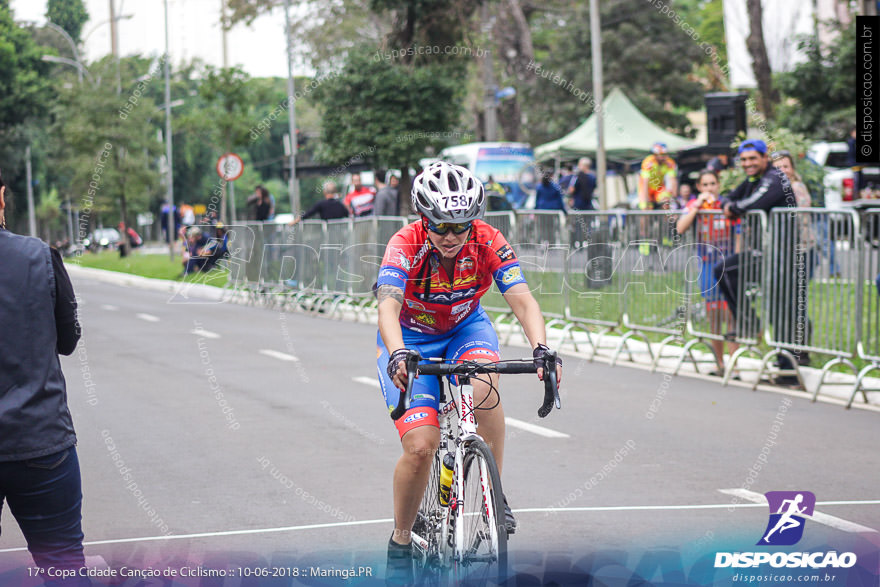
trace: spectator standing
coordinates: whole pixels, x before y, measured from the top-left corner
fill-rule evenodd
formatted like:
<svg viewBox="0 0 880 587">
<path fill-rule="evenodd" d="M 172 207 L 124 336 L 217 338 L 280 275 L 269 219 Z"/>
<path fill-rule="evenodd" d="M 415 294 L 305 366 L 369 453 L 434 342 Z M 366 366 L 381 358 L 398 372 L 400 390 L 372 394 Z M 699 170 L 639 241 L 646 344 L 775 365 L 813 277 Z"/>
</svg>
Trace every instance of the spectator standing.
<svg viewBox="0 0 880 587">
<path fill-rule="evenodd" d="M 374 209 L 374 215 L 379 216 L 397 216 L 399 211 L 399 178 L 394 174 L 390 174 L 387 185 L 380 188 L 376 195 Z"/>
<path fill-rule="evenodd" d="M 643 210 L 653 210 L 662 208 L 667 201 L 677 192 L 678 187 L 676 162 L 669 156 L 665 143 L 657 142 L 652 147 L 652 153 L 642 161 L 638 187 L 639 208 Z"/>
<path fill-rule="evenodd" d="M 163 241 L 167 242 L 169 241 L 168 232 L 168 216 L 169 208 L 172 208 L 172 215 L 174 222 L 173 234 L 177 235 L 179 231 L 181 223 L 181 219 L 179 211 L 176 206 L 171 206 L 167 201 L 162 204 L 160 209 L 160 213 L 163 236 Z"/>
<path fill-rule="evenodd" d="M 195 215 L 193 206 L 189 204 L 182 203 L 180 207 L 181 219 L 182 225 L 187 226 L 192 226 L 195 222 Z"/>
<path fill-rule="evenodd" d="M 596 176 L 590 171 L 592 162 L 589 158 L 585 157 L 579 160 L 578 165 L 578 174 L 569 188 L 569 194 L 572 195 L 572 203 L 571 208 L 574 210 L 594 210 L 592 199 L 596 186 Z"/>
<path fill-rule="evenodd" d="M 693 194 L 693 190 L 690 184 L 686 183 L 682 183 L 679 187 L 677 196 L 671 201 L 670 206 L 671 209 L 680 210 L 686 209 L 690 201 L 695 197 Z"/>
<path fill-rule="evenodd" d="M 255 189 L 254 193 L 245 201 L 249 209 L 248 218 L 257 221 L 265 221 L 269 220 L 273 210 L 271 199 L 268 190 L 260 184 Z"/>
<path fill-rule="evenodd" d="M 327 220 L 345 218 L 349 216 L 349 212 L 346 206 L 338 199 L 337 188 L 336 184 L 331 181 L 323 183 L 323 192 L 324 198 L 315 204 L 306 212 L 289 223 L 288 226 L 293 226 L 297 224 L 302 220 L 311 218 L 317 215 L 322 220 Z"/>
<path fill-rule="evenodd" d="M 857 130 L 854 126 L 850 132 L 849 136 L 846 141 L 848 147 L 847 158 L 847 165 L 852 169 L 854 178 L 853 185 L 853 199 L 860 199 L 862 183 L 862 167 L 857 161 Z"/>
<path fill-rule="evenodd" d="M 351 177 L 353 189 L 345 198 L 343 202 L 353 216 L 363 216 L 373 214 L 375 195 L 375 190 L 362 184 L 362 179 L 360 173 L 354 173 Z"/>
<path fill-rule="evenodd" d="M 118 224 L 118 230 L 121 236 L 120 242 L 117 245 L 121 257 L 125 257 L 129 253 L 128 244 L 129 242 L 132 250 L 143 245 L 143 241 L 139 234 L 131 226 L 127 226 L 123 221 Z"/>
<path fill-rule="evenodd" d="M 767 147 L 763 140 L 746 140 L 737 149 L 741 165 L 748 177 L 722 200 L 722 208 L 727 218 L 738 218 L 750 210 L 763 210 L 768 212 L 776 207 L 795 206 L 795 198 L 790 184 L 784 173 L 773 166 L 767 153 Z M 776 339 L 784 339 L 789 333 L 786 329 L 796 327 L 798 320 L 798 307 L 796 292 L 785 290 L 794 268 L 797 235 L 786 233 L 786 224 L 779 223 L 779 231 L 772 251 L 773 259 L 769 283 L 764 289 L 771 298 L 771 313 Z M 713 267 L 713 274 L 734 317 L 738 317 L 739 272 L 744 263 L 759 263 L 760 251 L 745 250 L 726 257 Z M 777 366 L 785 371 L 794 367 L 786 356 L 778 355 Z M 753 308 L 748 306 L 744 324 L 758 325 Z M 777 383 L 788 385 L 798 383 L 797 377 L 790 375 L 776 378 Z M 744 333 L 751 336 L 755 333 Z"/>
<path fill-rule="evenodd" d="M 77 575 L 85 565 L 83 550 L 81 475 L 76 448 L 76 436 L 67 402 L 66 384 L 58 356 L 73 354 L 80 336 L 74 291 L 59 253 L 38 239 L 13 234 L 5 229 L 6 187 L 0 178 L 0 257 L 3 269 L 0 273 L 0 342 L 3 348 L 0 354 L 0 508 L 6 501 L 27 542 L 27 547 L 47 585 L 90 585 L 89 578 Z M 74 574 L 71 578 L 48 577 L 49 567 Z"/>
<path fill-rule="evenodd" d="M 724 334 L 723 325 L 733 323 L 728 303 L 724 301 L 713 275 L 713 267 L 719 260 L 732 253 L 739 252 L 741 222 L 728 219 L 722 220 L 717 215 L 707 215 L 699 216 L 699 211 L 706 210 L 721 213 L 719 194 L 720 184 L 717 172 L 707 169 L 701 171 L 697 182 L 698 196 L 688 201 L 685 213 L 677 221 L 676 228 L 677 234 L 685 234 L 696 222 L 696 240 L 702 262 L 700 274 L 700 292 L 706 303 L 707 315 L 712 333 L 718 335 Z M 719 376 L 724 373 L 724 341 L 712 339 L 711 343 L 716 359 L 717 369 L 709 374 Z M 731 341 L 730 346 L 731 355 L 739 347 Z"/>
<path fill-rule="evenodd" d="M 820 257 L 818 249 L 818 238 L 813 226 L 813 218 L 807 214 L 798 214 L 796 226 L 797 233 L 791 236 L 798 240 L 794 252 L 798 266 L 802 262 L 806 268 L 807 280 L 811 280 Z M 797 208 L 812 208 L 812 198 L 806 186 L 796 171 L 794 160 L 789 151 L 782 150 L 772 154 L 773 166 L 784 173 L 791 187 Z M 807 314 L 807 304 L 808 296 L 804 295 L 803 303 L 798 303 L 797 319 L 802 320 L 807 338 L 811 332 L 811 324 Z M 805 365 L 809 363 L 809 355 L 805 350 L 797 355 L 800 363 Z M 832 256 L 831 263 L 831 271 L 833 272 L 834 260 Z M 804 288 L 808 288 L 808 282 L 801 284 Z M 834 244 L 832 240 L 831 245 L 833 251 Z M 796 258 L 802 255 L 800 259 Z"/>
<path fill-rule="evenodd" d="M 542 176 L 541 184 L 537 187 L 535 205 L 535 210 L 559 210 L 565 213 L 566 211 L 564 206 L 563 195 L 558 185 L 552 179 L 552 175 L 550 171 L 545 171 Z"/>
<path fill-rule="evenodd" d="M 573 171 L 571 165 L 563 165 L 560 175 L 559 182 L 560 189 L 566 194 L 570 193 L 569 191 L 577 177 L 577 176 Z"/>
</svg>

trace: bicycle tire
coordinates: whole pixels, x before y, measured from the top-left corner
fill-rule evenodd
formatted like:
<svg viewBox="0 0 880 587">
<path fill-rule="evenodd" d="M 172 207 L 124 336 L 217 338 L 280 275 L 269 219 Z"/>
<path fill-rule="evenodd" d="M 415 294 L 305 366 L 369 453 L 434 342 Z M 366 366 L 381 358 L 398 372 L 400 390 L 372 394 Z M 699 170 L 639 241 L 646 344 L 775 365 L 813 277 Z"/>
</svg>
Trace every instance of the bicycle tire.
<svg viewBox="0 0 880 587">
<path fill-rule="evenodd" d="M 505 523 L 503 494 L 499 472 L 493 455 L 487 444 L 481 440 L 472 440 L 463 448 L 462 471 L 456 471 L 456 482 L 460 474 L 461 483 L 455 482 L 455 528 L 453 541 L 452 580 L 456 585 L 501 585 L 507 578 L 507 535 Z"/>
<path fill-rule="evenodd" d="M 428 587 L 439 586 L 445 584 L 443 570 L 439 566 L 438 554 L 440 549 L 440 532 L 436 525 L 439 517 L 445 515 L 445 509 L 439 503 L 439 482 L 441 461 L 440 452 L 436 451 L 434 456 L 428 482 L 412 531 L 428 541 L 428 549 L 423 554 L 418 548 L 414 548 L 414 563 L 416 584 Z"/>
</svg>

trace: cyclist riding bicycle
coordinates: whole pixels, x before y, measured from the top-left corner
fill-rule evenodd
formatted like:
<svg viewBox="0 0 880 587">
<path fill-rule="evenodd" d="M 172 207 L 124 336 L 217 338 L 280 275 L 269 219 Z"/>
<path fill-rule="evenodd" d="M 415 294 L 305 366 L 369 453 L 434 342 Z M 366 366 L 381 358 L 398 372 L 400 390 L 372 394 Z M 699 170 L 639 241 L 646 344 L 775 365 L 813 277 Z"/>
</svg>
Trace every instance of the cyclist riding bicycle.
<svg viewBox="0 0 880 587">
<path fill-rule="evenodd" d="M 501 232 L 481 220 L 487 204 L 484 186 L 466 168 L 436 161 L 414 179 L 411 195 L 413 207 L 422 218 L 400 230 L 390 239 L 384 255 L 377 284 L 378 309 L 377 364 L 380 383 L 389 411 L 394 409 L 407 380 L 405 360 L 407 350 L 416 350 L 424 357 L 443 357 L 452 361 L 499 361 L 499 342 L 491 321 L 478 302 L 494 281 L 523 328 L 537 358 L 547 349 L 545 323 L 537 302 L 531 294 L 514 251 Z M 395 469 L 393 484 L 395 529 L 388 544 L 388 582 L 413 583 L 411 532 L 429 477 L 433 456 L 439 445 L 439 383 L 435 377 L 425 376 L 414 381 L 411 408 L 395 423 L 404 449 Z M 492 389 L 487 381 L 472 380 L 475 414 L 481 435 L 492 450 L 500 472 L 502 468 L 505 430 L 504 413 L 499 399 L 489 397 Z M 516 522 L 505 498 L 505 522 L 509 534 L 515 530 Z M 491 375 L 492 386 L 498 387 L 498 374 Z M 561 380 L 561 368 L 557 366 L 557 377 Z"/>
<path fill-rule="evenodd" d="M 666 145 L 659 142 L 652 145 L 652 153 L 642 161 L 638 187 L 638 200 L 639 208 L 643 210 L 652 210 L 661 208 L 668 203 L 674 194 L 678 192 L 677 179 L 677 169 L 675 161 L 669 156 Z"/>
</svg>

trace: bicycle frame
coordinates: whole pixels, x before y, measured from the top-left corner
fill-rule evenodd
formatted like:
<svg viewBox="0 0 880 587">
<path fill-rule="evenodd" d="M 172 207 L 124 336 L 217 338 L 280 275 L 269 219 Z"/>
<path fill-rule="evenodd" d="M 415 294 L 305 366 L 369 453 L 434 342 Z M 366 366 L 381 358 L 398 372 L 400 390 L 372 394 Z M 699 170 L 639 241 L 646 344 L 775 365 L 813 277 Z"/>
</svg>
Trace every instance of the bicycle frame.
<svg viewBox="0 0 880 587">
<path fill-rule="evenodd" d="M 401 418 L 410 407 L 413 382 L 417 373 L 438 376 L 439 386 L 438 424 L 440 429 L 440 440 L 433 461 L 431 475 L 420 510 L 427 535 L 419 535 L 421 525 L 411 533 L 415 549 L 422 559 L 420 566 L 428 572 L 454 570 L 457 563 L 465 568 L 474 563 L 494 563 L 500 561 L 501 566 L 506 566 L 506 533 L 502 535 L 502 526 L 499 520 L 500 497 L 503 493 L 499 474 L 490 448 L 478 434 L 471 380 L 476 375 L 496 373 L 535 373 L 542 363 L 545 371 L 543 403 L 538 410 L 539 417 L 546 417 L 554 407 L 561 408 L 556 377 L 557 354 L 546 348 L 542 357 L 484 364 L 471 361 L 448 364 L 442 359 L 429 359 L 424 364 L 418 352 L 408 350 L 406 358 L 408 383 L 390 417 L 395 420 Z M 454 467 L 448 506 L 439 506 L 439 497 L 430 493 L 438 490 L 439 483 L 432 485 L 431 480 L 439 480 L 438 467 L 442 467 L 442 458 L 448 451 L 454 454 Z M 485 515 L 483 531 L 468 537 L 472 543 L 465 544 L 465 516 Z M 465 489 L 466 476 L 474 480 L 477 471 L 479 475 L 481 502 L 469 502 Z M 448 401 L 446 395 L 447 384 L 442 379 L 449 375 L 457 375 L 458 405 L 453 394 Z M 454 409 L 458 417 L 456 429 L 452 428 Z M 475 457 L 478 471 L 469 467 Z M 480 545 L 489 541 L 489 547 L 483 552 Z"/>
<path fill-rule="evenodd" d="M 443 377 L 438 375 L 440 382 L 440 399 L 445 400 L 445 389 L 454 387 L 458 390 L 459 402 L 453 396 L 440 407 L 438 416 L 440 432 L 440 442 L 436 453 L 442 461 L 442 455 L 449 451 L 450 442 L 454 443 L 455 468 L 450 493 L 450 503 L 444 510 L 445 515 L 440 521 L 440 550 L 437 554 L 440 568 L 446 568 L 455 560 L 462 560 L 463 552 L 448 553 L 450 528 L 456 532 L 455 543 L 457 548 L 461 548 L 464 542 L 464 529 L 462 524 L 455 525 L 456 505 L 453 500 L 464 494 L 464 479 L 460 473 L 464 468 L 464 449 L 468 443 L 474 440 L 483 440 L 477 432 L 477 425 L 474 411 L 472 387 L 469 383 L 462 382 L 458 385 L 444 384 Z M 430 556 L 428 539 L 413 533 L 412 537 L 413 543 L 419 549 L 422 556 Z M 484 491 L 487 485 L 488 472 L 483 462 L 480 462 L 480 481 Z M 494 504 L 484 499 L 484 506 L 490 519 L 495 519 Z M 458 418 L 456 434 L 451 427 L 453 411 Z M 497 533 L 497 527 L 492 526 L 491 532 Z M 497 540 L 497 536 L 493 536 L 493 545 Z"/>
</svg>

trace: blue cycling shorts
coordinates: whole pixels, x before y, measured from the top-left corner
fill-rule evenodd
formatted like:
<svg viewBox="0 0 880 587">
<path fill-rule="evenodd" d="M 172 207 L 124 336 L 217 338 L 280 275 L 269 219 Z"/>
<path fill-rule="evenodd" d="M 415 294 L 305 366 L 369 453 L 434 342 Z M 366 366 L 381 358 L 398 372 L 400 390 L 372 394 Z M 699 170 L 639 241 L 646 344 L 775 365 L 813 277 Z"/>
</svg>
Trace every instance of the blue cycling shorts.
<svg viewBox="0 0 880 587">
<path fill-rule="evenodd" d="M 418 351 L 422 357 L 444 357 L 450 360 L 483 360 L 496 361 L 500 359 L 498 338 L 490 319 L 484 310 L 480 307 L 452 330 L 444 334 L 434 335 L 417 332 L 406 328 L 402 328 L 404 343 L 406 348 Z M 438 426 L 439 394 L 440 390 L 437 378 L 433 376 L 422 376 L 414 380 L 410 409 L 395 423 L 401 438 L 411 429 L 427 425 Z M 387 373 L 387 367 L 390 355 L 382 340 L 381 335 L 377 333 L 377 368 L 380 385 L 389 412 L 395 408 L 399 400 L 400 391 L 394 385 Z"/>
</svg>

